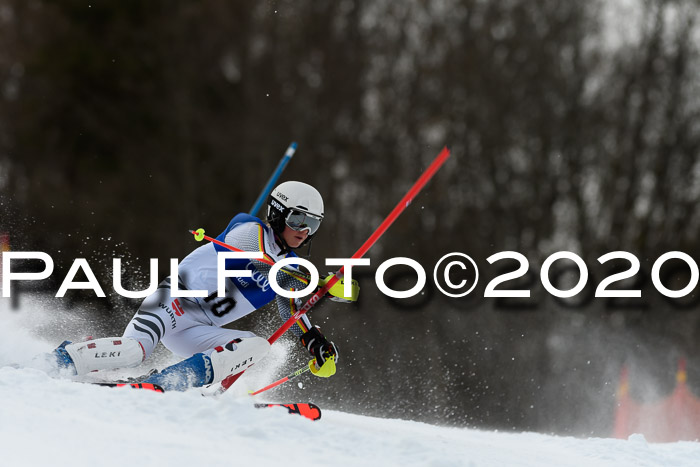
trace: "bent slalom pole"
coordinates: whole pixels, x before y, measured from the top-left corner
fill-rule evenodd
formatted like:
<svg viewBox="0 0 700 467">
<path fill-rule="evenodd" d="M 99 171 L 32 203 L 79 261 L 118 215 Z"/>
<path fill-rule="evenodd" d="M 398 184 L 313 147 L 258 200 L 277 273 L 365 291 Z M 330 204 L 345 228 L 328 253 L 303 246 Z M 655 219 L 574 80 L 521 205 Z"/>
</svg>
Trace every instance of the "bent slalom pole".
<svg viewBox="0 0 700 467">
<path fill-rule="evenodd" d="M 398 217 L 439 169 L 451 154 L 449 149 L 446 145 L 429 166 L 369 238 L 350 259 L 361 258 L 371 248 Z M 268 340 L 271 345 L 282 336 L 289 328 L 315 305 L 341 277 L 345 267 L 341 267 L 331 279 L 308 299 L 305 304 L 294 313 Z M 226 391 L 244 372 L 226 377 L 221 383 L 220 393 Z"/>
<path fill-rule="evenodd" d="M 249 392 L 249 395 L 252 396 L 256 395 L 273 388 L 293 379 L 302 374 L 310 370 L 310 366 L 308 364 L 303 367 L 288 375 L 281 379 L 262 388 L 258 390 L 253 392 Z"/>
<path fill-rule="evenodd" d="M 285 153 L 279 162 L 276 168 L 251 208 L 249 214 L 255 216 L 257 215 L 265 200 L 272 190 L 274 185 L 281 175 L 287 165 L 293 156 L 297 148 L 297 142 L 292 142 L 288 147 Z"/>
<path fill-rule="evenodd" d="M 365 253 L 369 250 L 412 201 L 413 199 L 438 170 L 450 155 L 450 151 L 448 147 L 444 147 L 443 149 L 426 170 L 380 225 L 368 239 L 350 259 L 357 259 L 363 257 Z M 280 327 L 268 340 L 272 344 L 312 307 L 316 304 L 321 297 L 339 280 L 343 273 L 344 267 L 342 267 L 326 284 L 307 300 L 305 304 Z"/>
</svg>

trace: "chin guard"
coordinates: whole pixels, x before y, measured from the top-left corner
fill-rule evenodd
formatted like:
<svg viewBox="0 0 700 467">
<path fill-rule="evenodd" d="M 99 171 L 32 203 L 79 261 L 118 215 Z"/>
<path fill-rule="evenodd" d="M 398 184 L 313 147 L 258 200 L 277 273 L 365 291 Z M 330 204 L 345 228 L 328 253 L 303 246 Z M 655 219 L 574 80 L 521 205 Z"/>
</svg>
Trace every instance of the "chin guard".
<svg viewBox="0 0 700 467">
<path fill-rule="evenodd" d="M 351 292 L 350 296 L 345 296 L 344 293 L 345 282 L 343 278 L 340 278 L 328 291 L 331 300 L 343 303 L 349 303 L 357 301 L 360 289 L 359 284 L 356 280 L 352 280 L 351 285 Z M 319 280 L 319 287 L 323 287 L 335 274 L 330 274 L 325 278 Z"/>
</svg>

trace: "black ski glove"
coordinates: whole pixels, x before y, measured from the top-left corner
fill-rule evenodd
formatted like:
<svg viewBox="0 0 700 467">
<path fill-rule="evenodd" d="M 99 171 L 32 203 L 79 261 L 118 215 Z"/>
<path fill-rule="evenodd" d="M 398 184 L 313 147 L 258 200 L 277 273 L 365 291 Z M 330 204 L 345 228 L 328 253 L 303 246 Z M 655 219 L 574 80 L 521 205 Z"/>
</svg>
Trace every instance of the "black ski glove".
<svg viewBox="0 0 700 467">
<path fill-rule="evenodd" d="M 333 342 L 329 342 L 323 335 L 317 326 L 313 326 L 310 330 L 303 334 L 300 339 L 302 344 L 311 354 L 316 360 L 318 366 L 321 368 L 329 357 L 334 356 L 337 363 L 338 359 L 338 352 L 337 348 Z"/>
</svg>

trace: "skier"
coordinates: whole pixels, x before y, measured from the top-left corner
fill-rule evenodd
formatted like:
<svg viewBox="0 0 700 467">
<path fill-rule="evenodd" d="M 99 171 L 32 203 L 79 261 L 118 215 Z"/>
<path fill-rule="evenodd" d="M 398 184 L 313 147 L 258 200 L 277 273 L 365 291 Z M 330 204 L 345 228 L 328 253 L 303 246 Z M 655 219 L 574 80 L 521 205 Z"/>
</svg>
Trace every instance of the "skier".
<svg viewBox="0 0 700 467">
<path fill-rule="evenodd" d="M 249 331 L 221 328 L 275 300 L 280 315 L 285 321 L 296 311 L 297 301 L 277 295 L 270 287 L 268 275 L 273 263 L 283 258 L 297 257 L 293 250 L 311 242 L 321 224 L 324 213 L 322 196 L 313 186 L 297 181 L 288 181 L 276 187 L 268 198 L 267 223 L 249 214 L 237 214 L 217 239 L 240 250 L 264 253 L 263 259 L 226 259 L 226 269 L 250 269 L 252 277 L 227 277 L 225 297 L 218 297 L 217 269 L 217 253 L 226 249 L 211 242 L 192 251 L 179 265 L 178 291 L 207 290 L 206 298 L 171 297 L 172 277 L 166 278 L 155 292 L 146 298 L 128 325 L 122 337 L 102 338 L 79 343 L 63 342 L 53 353 L 60 369 L 79 376 L 94 371 L 137 366 L 150 356 L 159 342 L 184 360 L 148 377 L 144 382 L 157 384 L 167 390 L 179 390 L 212 384 L 244 370 L 264 357 L 269 349 L 269 342 Z M 302 344 L 315 359 L 310 365 L 313 374 L 323 377 L 333 376 L 338 356 L 337 349 L 304 314 L 292 328 Z M 277 274 L 277 283 L 285 290 L 299 290 L 308 286 L 308 278 L 295 267 L 284 267 Z"/>
</svg>

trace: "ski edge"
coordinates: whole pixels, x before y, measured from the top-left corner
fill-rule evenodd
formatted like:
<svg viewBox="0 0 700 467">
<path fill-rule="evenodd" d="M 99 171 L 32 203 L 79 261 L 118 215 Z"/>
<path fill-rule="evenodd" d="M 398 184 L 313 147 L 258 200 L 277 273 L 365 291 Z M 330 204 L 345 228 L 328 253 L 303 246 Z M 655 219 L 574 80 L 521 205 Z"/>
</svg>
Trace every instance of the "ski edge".
<svg viewBox="0 0 700 467">
<path fill-rule="evenodd" d="M 100 382 L 90 383 L 91 384 L 106 387 L 130 387 L 134 389 L 139 389 L 148 390 L 161 393 L 165 392 L 163 388 L 157 384 L 147 383 L 118 383 Z"/>
</svg>

